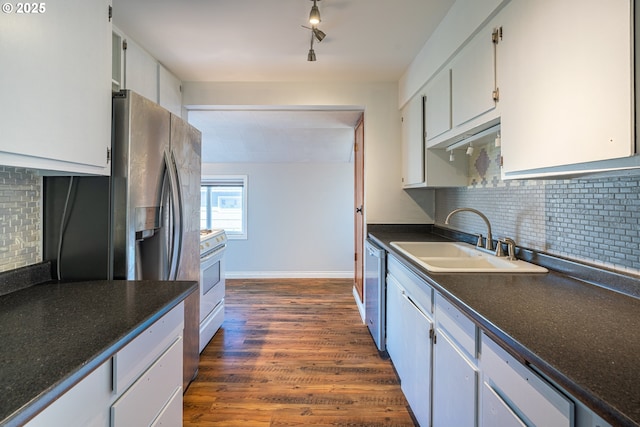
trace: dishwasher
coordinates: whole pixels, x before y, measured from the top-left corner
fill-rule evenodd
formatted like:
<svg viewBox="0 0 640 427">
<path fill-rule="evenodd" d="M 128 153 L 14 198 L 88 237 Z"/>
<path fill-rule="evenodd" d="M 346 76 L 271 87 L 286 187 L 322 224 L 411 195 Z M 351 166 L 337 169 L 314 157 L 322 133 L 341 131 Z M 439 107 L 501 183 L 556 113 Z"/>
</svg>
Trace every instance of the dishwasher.
<svg viewBox="0 0 640 427">
<path fill-rule="evenodd" d="M 386 301 L 386 288 L 385 284 L 386 266 L 386 251 L 377 246 L 371 239 L 365 239 L 365 254 L 364 265 L 365 269 L 364 286 L 365 312 L 365 318 L 367 326 L 373 338 L 378 350 L 382 352 L 386 350 L 386 335 L 385 331 L 386 327 L 386 317 L 385 313 Z"/>
</svg>

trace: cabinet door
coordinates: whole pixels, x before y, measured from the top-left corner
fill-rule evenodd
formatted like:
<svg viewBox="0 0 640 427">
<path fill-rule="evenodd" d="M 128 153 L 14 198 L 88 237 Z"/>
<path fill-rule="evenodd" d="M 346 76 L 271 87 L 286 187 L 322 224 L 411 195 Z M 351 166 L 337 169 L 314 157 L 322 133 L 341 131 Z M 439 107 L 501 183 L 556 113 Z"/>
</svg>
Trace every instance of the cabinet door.
<svg viewBox="0 0 640 427">
<path fill-rule="evenodd" d="M 539 168 L 561 166 L 631 156 L 634 152 L 633 129 L 632 29 L 631 0 L 614 0 L 605 2 L 598 0 L 549 0 L 527 1 L 510 1 L 504 10 L 503 38 L 499 46 L 500 59 L 499 66 L 503 168 L 505 174 Z"/>
<path fill-rule="evenodd" d="M 389 355 L 400 378 L 404 378 L 406 370 L 403 357 L 405 349 L 404 348 L 405 344 L 403 322 L 403 294 L 400 286 L 393 276 L 387 275 L 386 298 L 386 345 Z"/>
<path fill-rule="evenodd" d="M 107 150 L 110 146 L 111 100 L 111 60 L 112 32 L 108 12 L 111 0 L 82 1 L 60 0 L 47 3 L 13 3 L 14 8 L 31 5 L 30 11 L 40 13 L 3 13 L 0 28 L 0 57 L 8 59 L 2 62 L 0 117 L 0 164 L 33 168 L 108 174 Z"/>
<path fill-rule="evenodd" d="M 403 175 L 402 180 L 405 187 L 424 183 L 424 146 L 422 117 L 423 113 L 423 97 L 416 94 L 402 110 L 402 142 L 403 164 Z"/>
<path fill-rule="evenodd" d="M 439 73 L 429 85 L 426 94 L 424 119 L 425 125 L 426 137 L 428 141 L 437 137 L 451 129 L 451 70 L 448 68 Z"/>
<path fill-rule="evenodd" d="M 158 103 L 158 62 L 140 46 L 130 39 L 128 39 L 125 54 L 125 88 L 132 90 L 152 101 Z"/>
<path fill-rule="evenodd" d="M 162 65 L 159 65 L 159 71 L 158 75 L 159 83 L 159 90 L 158 97 L 160 105 L 177 116 L 182 118 L 182 104 L 181 81 Z"/>
<path fill-rule="evenodd" d="M 418 423 L 422 426 L 428 426 L 430 421 L 431 397 L 431 360 L 432 350 L 430 333 L 433 327 L 432 321 L 412 302 L 408 296 L 404 295 L 403 302 L 403 314 L 405 338 L 408 345 L 407 352 L 404 356 L 405 360 L 406 376 L 402 378 L 401 387 Z"/>
<path fill-rule="evenodd" d="M 452 119 L 454 127 L 461 125 L 495 108 L 496 104 L 493 98 L 496 82 L 494 46 L 492 39 L 493 27 L 487 26 L 478 33 L 463 49 L 454 60 L 451 71 L 452 103 Z"/>
<path fill-rule="evenodd" d="M 455 346 L 448 336 L 437 328 L 434 347 L 433 388 L 433 427 L 476 427 L 476 397 L 478 385 L 478 374 L 477 369 Z"/>
</svg>

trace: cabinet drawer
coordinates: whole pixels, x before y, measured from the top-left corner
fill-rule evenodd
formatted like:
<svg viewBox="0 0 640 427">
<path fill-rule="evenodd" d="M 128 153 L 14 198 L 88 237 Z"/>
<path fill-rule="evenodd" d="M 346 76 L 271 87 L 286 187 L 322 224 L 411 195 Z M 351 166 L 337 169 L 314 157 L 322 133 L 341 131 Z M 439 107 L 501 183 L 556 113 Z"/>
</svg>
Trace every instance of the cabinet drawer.
<svg viewBox="0 0 640 427">
<path fill-rule="evenodd" d="M 483 383 L 482 393 L 481 422 L 481 426 L 486 427 L 492 426 L 509 427 L 527 427 L 499 395 L 486 383 Z"/>
<path fill-rule="evenodd" d="M 387 262 L 387 272 L 394 277 L 402 287 L 409 298 L 419 307 L 421 311 L 432 317 L 433 309 L 432 297 L 433 289 L 425 281 L 419 278 L 405 267 L 396 259 L 392 256 L 389 256 Z"/>
<path fill-rule="evenodd" d="M 574 425 L 574 403 L 538 375 L 519 362 L 486 336 L 482 334 L 481 365 L 484 376 L 484 380 L 504 401 L 509 403 L 510 409 L 528 424 L 549 427 L 569 427 Z"/>
<path fill-rule="evenodd" d="M 184 303 L 180 303 L 143 332 L 114 356 L 114 369 L 113 386 L 117 396 L 122 393 L 175 341 L 176 337 L 181 336 L 184 325 Z"/>
<path fill-rule="evenodd" d="M 171 399 L 151 425 L 153 427 L 166 427 L 181 426 L 183 419 L 183 406 L 182 389 L 180 386 L 175 392 Z"/>
<path fill-rule="evenodd" d="M 109 423 L 109 406 L 112 400 L 111 380 L 112 370 L 111 360 L 109 359 L 83 379 L 27 423 L 27 427 L 75 426 L 92 427 L 107 427 Z"/>
<path fill-rule="evenodd" d="M 139 426 L 150 426 L 163 411 L 167 405 L 175 395 L 176 391 L 182 396 L 182 355 L 183 349 L 182 338 L 178 337 L 173 344 L 111 407 L 112 421 L 112 427 Z"/>
<path fill-rule="evenodd" d="M 474 360 L 477 358 L 477 327 L 471 320 L 441 295 L 437 292 L 435 297 L 436 313 L 436 322 L 439 329 L 444 330 L 447 334 L 467 356 Z"/>
</svg>

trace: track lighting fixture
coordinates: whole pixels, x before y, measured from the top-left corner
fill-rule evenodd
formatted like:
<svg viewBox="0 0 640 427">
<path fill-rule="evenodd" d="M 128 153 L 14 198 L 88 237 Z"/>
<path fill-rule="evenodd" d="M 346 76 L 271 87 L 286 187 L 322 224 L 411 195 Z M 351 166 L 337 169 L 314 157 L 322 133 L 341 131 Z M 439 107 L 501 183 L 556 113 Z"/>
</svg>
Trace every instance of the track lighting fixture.
<svg viewBox="0 0 640 427">
<path fill-rule="evenodd" d="M 301 26 L 310 30 L 311 34 L 310 49 L 308 53 L 307 60 L 313 62 L 311 61 L 316 61 L 316 57 L 315 52 L 313 48 L 314 39 L 320 42 L 326 37 L 326 33 L 317 28 L 317 24 L 321 22 L 319 9 L 316 2 L 321 0 L 312 0 L 313 4 L 309 17 L 309 22 L 312 26 L 310 27 L 303 25 Z"/>
</svg>

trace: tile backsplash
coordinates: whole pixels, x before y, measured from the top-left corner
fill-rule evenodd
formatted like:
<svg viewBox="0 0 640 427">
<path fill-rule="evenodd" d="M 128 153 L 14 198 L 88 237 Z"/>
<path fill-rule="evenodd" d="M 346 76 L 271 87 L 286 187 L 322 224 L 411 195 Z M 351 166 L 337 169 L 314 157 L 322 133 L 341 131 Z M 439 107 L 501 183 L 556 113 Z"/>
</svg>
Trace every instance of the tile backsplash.
<svg viewBox="0 0 640 427">
<path fill-rule="evenodd" d="M 448 213 L 457 207 L 475 207 L 490 218 L 494 238 L 507 236 L 514 238 L 520 246 L 575 260 L 634 274 L 640 274 L 640 175 L 562 180 L 522 180 L 502 181 L 500 177 L 499 160 L 500 150 L 490 145 L 475 148 L 473 155 L 469 157 L 469 168 L 472 173 L 467 187 L 436 189 L 435 194 L 435 223 L 442 225 Z M 5 271 L 40 262 L 42 258 L 42 223 L 41 204 L 42 178 L 33 170 L 0 166 L 0 271 Z M 466 232 L 486 234 L 486 226 L 480 218 L 470 213 L 460 213 L 453 217 L 450 226 Z"/>
<path fill-rule="evenodd" d="M 40 262 L 42 258 L 42 225 L 41 204 L 42 178 L 35 171 L 26 169 L 0 166 L 0 271 L 6 271 Z"/>
<path fill-rule="evenodd" d="M 448 212 L 459 207 L 472 207 L 481 211 L 490 219 L 494 238 L 507 236 L 515 239 L 520 246 L 587 263 L 633 274 L 640 274 L 640 176 L 624 175 L 612 177 L 553 180 L 520 180 L 502 181 L 500 177 L 499 160 L 500 150 L 490 145 L 477 147 L 469 160 L 470 179 L 468 187 L 436 189 L 436 224 L 443 224 Z M 452 218 L 450 226 L 466 232 L 486 234 L 486 226 L 480 218 L 471 213 L 460 213 Z"/>
</svg>

